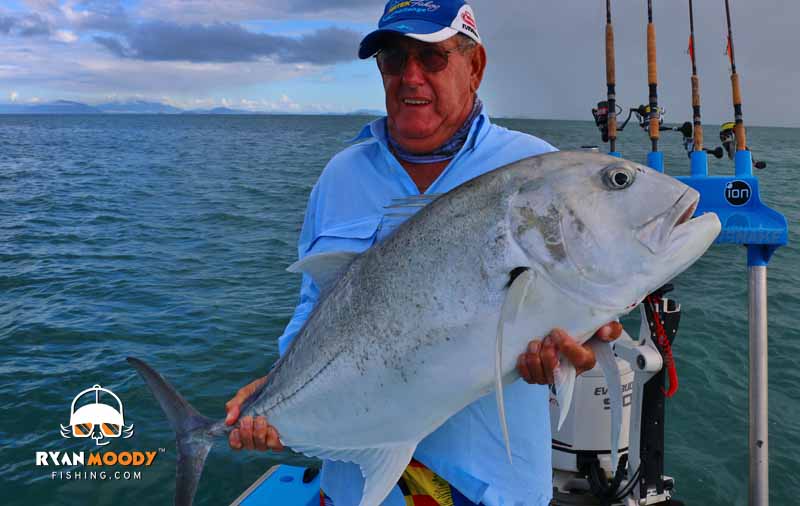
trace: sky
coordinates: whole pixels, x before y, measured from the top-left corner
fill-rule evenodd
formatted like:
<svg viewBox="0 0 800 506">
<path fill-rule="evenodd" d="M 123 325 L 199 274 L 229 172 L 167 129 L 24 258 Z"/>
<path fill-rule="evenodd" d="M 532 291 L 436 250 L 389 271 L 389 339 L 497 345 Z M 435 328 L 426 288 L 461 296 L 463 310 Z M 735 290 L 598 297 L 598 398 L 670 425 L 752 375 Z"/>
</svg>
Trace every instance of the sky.
<svg viewBox="0 0 800 506">
<path fill-rule="evenodd" d="M 360 109 L 384 109 L 383 91 L 374 60 L 357 60 L 358 41 L 376 26 L 384 3 L 377 0 L 0 0 L 0 102 L 38 103 L 62 99 L 94 104 L 135 99 L 160 102 L 184 108 L 228 107 L 257 111 L 297 113 L 349 112 Z M 492 116 L 591 120 L 590 108 L 606 94 L 604 48 L 605 2 L 601 0 L 472 0 L 477 22 L 488 56 L 488 68 L 479 93 Z M 731 0 L 736 65 L 741 79 L 745 124 L 800 127 L 800 60 L 796 52 L 800 44 L 800 3 L 777 0 Z M 666 122 L 680 123 L 690 119 L 690 63 L 688 53 L 688 0 L 653 0 L 657 34 L 660 104 L 666 109 Z M 704 122 L 716 124 L 733 119 L 728 60 L 724 53 L 726 32 L 724 0 L 695 1 L 695 37 Z M 646 2 L 642 0 L 612 0 L 616 42 L 617 100 L 626 109 L 647 102 L 646 34 Z"/>
</svg>

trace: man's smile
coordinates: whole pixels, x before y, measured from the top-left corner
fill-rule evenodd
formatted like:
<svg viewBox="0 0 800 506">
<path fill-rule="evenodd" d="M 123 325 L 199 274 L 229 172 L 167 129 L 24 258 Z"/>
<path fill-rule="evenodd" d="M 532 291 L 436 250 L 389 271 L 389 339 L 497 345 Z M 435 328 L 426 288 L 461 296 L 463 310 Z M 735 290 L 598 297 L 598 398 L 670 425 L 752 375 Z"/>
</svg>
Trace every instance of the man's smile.
<svg viewBox="0 0 800 506">
<path fill-rule="evenodd" d="M 405 98 L 401 100 L 404 105 L 415 106 L 420 106 L 429 105 L 432 101 L 427 99 L 421 98 Z"/>
</svg>

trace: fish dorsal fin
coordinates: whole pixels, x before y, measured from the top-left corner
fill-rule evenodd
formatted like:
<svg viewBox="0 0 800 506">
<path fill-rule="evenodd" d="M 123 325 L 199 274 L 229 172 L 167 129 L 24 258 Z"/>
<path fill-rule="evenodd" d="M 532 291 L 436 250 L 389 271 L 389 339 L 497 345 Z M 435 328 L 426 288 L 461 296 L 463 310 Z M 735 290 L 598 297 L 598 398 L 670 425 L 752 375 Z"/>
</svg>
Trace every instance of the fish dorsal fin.
<svg viewBox="0 0 800 506">
<path fill-rule="evenodd" d="M 388 495 L 400 478 L 408 465 L 416 448 L 417 443 L 410 443 L 374 448 L 344 449 L 326 449 L 322 448 L 290 445 L 292 449 L 309 456 L 331 460 L 350 462 L 358 465 L 365 480 L 362 496 L 359 506 L 379 506 Z"/>
<path fill-rule="evenodd" d="M 304 273 L 309 275 L 320 290 L 320 292 L 326 292 L 338 280 L 352 262 L 359 254 L 352 252 L 326 252 L 306 256 L 290 265 L 286 270 L 295 273 Z"/>
<path fill-rule="evenodd" d="M 610 343 L 604 342 L 597 339 L 593 339 L 588 342 L 595 354 L 598 363 L 603 371 L 606 381 L 610 404 L 611 426 L 611 459 L 612 470 L 616 470 L 618 459 L 619 440 L 621 427 L 622 415 L 622 388 L 620 375 L 615 356 L 612 350 Z"/>
<path fill-rule="evenodd" d="M 518 331 L 522 328 L 515 325 L 525 308 L 530 302 L 536 275 L 530 269 L 526 269 L 512 281 L 501 308 L 496 340 L 495 359 L 495 389 L 498 413 L 508 457 L 510 464 L 512 460 L 512 456 L 504 406 L 503 383 L 503 358 L 502 353 L 504 336 Z"/>
</svg>

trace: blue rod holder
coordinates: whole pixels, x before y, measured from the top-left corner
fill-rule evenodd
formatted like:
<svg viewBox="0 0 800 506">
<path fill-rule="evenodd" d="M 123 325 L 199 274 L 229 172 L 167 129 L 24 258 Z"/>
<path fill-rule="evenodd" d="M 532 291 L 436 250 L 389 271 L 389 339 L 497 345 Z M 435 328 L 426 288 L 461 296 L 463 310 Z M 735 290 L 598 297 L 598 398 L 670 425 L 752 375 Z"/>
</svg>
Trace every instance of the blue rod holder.
<svg viewBox="0 0 800 506">
<path fill-rule="evenodd" d="M 747 263 L 748 267 L 759 266 L 767 266 L 772 255 L 780 245 L 758 244 L 747 245 Z"/>
<path fill-rule="evenodd" d="M 610 151 L 608 154 L 611 156 L 618 157 L 616 158 L 621 158 L 621 153 L 617 151 Z"/>
<path fill-rule="evenodd" d="M 748 150 L 740 150 L 735 153 L 734 163 L 735 165 L 735 175 L 738 177 L 743 177 L 752 176 L 752 153 Z"/>
<path fill-rule="evenodd" d="M 704 151 L 692 151 L 690 155 L 691 175 L 693 177 L 700 177 L 708 175 L 708 154 Z"/>
<path fill-rule="evenodd" d="M 647 165 L 653 169 L 659 172 L 664 172 L 664 168 L 663 153 L 658 151 L 652 151 L 647 154 Z"/>
</svg>

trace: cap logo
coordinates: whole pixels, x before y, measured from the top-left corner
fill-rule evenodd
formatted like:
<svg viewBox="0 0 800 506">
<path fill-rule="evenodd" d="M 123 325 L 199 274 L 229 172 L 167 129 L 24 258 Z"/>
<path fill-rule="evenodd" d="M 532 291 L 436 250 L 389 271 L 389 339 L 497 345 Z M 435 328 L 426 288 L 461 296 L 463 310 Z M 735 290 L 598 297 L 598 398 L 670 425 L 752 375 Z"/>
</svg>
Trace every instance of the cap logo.
<svg viewBox="0 0 800 506">
<path fill-rule="evenodd" d="M 465 9 L 462 13 L 462 18 L 463 22 L 469 26 L 474 30 L 478 29 L 477 28 L 474 18 L 470 12 L 466 10 Z"/>
<path fill-rule="evenodd" d="M 420 12 L 425 12 L 423 11 L 432 12 L 437 10 L 441 7 L 439 4 L 431 0 L 406 0 L 397 3 L 389 8 L 384 15 L 384 17 L 399 9 L 406 8 L 411 8 L 415 11 Z"/>
</svg>

